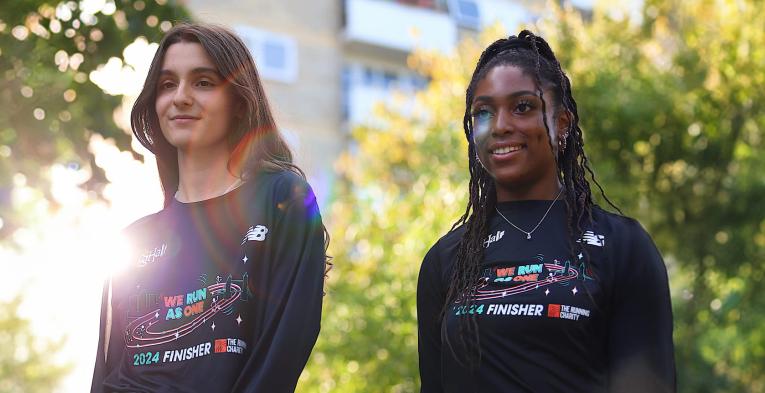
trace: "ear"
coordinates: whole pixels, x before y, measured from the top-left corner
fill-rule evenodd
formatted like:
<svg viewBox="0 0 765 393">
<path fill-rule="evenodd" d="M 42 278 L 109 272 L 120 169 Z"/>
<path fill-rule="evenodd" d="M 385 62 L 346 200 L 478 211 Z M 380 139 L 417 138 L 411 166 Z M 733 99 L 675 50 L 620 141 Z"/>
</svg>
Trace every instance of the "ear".
<svg viewBox="0 0 765 393">
<path fill-rule="evenodd" d="M 562 140 L 568 137 L 568 131 L 570 128 L 573 119 L 571 113 L 565 109 L 561 109 L 557 115 L 555 121 L 558 140 Z"/>
</svg>

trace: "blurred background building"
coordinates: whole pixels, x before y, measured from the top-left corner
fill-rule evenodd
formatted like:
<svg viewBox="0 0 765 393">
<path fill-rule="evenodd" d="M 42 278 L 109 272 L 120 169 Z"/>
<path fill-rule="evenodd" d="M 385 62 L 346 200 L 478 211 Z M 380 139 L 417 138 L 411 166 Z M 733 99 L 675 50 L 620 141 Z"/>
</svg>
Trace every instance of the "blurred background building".
<svg viewBox="0 0 765 393">
<path fill-rule="evenodd" d="M 411 93 L 425 87 L 429 81 L 407 68 L 407 57 L 417 48 L 450 51 L 460 39 L 476 33 L 487 26 L 500 23 L 509 31 L 515 31 L 520 23 L 531 21 L 544 7 L 544 1 L 522 0 L 300 0 L 269 1 L 265 0 L 221 0 L 214 2 L 202 0 L 187 0 L 186 5 L 196 20 L 223 24 L 233 28 L 242 36 L 253 53 L 279 125 L 297 154 L 298 162 L 307 173 L 321 201 L 326 203 L 333 174 L 333 163 L 348 143 L 352 126 L 368 120 L 375 103 L 393 100 L 393 92 Z"/>
</svg>

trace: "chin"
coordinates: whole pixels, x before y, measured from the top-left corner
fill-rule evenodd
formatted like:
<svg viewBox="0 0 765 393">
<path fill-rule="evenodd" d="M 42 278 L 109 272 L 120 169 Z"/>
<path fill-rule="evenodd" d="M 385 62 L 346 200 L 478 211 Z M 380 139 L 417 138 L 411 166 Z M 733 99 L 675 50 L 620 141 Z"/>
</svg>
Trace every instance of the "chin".
<svg viewBox="0 0 765 393">
<path fill-rule="evenodd" d="M 495 182 L 496 186 L 511 190 L 512 189 L 523 189 L 536 182 L 534 177 L 531 173 L 514 170 L 512 171 L 497 171 L 492 176 Z"/>
<path fill-rule="evenodd" d="M 495 181 L 496 183 L 506 185 L 519 184 L 524 182 L 524 178 L 528 175 L 518 168 L 509 168 L 505 167 L 503 168 L 493 168 L 490 172 L 491 176 Z"/>
<path fill-rule="evenodd" d="M 184 148 L 182 147 L 187 147 L 192 144 L 192 139 L 190 133 L 186 132 L 175 132 L 167 133 L 163 132 L 163 135 L 169 144 L 179 149 Z"/>
<path fill-rule="evenodd" d="M 525 185 L 529 183 L 520 178 L 509 178 L 506 177 L 502 178 L 495 178 L 495 186 L 510 190 L 515 189 L 520 189 L 525 187 Z"/>
</svg>

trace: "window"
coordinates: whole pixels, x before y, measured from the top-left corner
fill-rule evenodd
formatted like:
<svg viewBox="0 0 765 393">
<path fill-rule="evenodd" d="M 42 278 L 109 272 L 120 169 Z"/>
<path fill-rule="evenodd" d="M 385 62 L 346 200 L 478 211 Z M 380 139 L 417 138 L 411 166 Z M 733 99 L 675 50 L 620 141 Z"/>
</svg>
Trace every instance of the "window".
<svg viewBox="0 0 765 393">
<path fill-rule="evenodd" d="M 283 35 L 273 33 L 247 26 L 238 26 L 234 29 L 242 38 L 249 49 L 255 60 L 260 76 L 264 79 L 277 81 L 287 83 L 292 83 L 297 80 L 298 68 L 297 44 L 293 38 Z"/>
<path fill-rule="evenodd" d="M 286 50 L 284 46 L 277 42 L 265 41 L 263 44 L 263 56 L 266 67 L 271 68 L 282 69 L 287 67 Z"/>
<path fill-rule="evenodd" d="M 348 63 L 344 65 L 342 77 L 342 97 L 343 119 L 353 124 L 360 122 L 369 121 L 374 105 L 380 102 L 392 103 L 393 92 L 411 93 L 426 88 L 429 81 L 425 78 L 413 72 L 404 70 L 387 69 L 374 65 L 359 63 Z"/>
<path fill-rule="evenodd" d="M 384 71 L 382 75 L 383 75 L 383 85 L 386 89 L 390 89 L 394 87 L 394 85 L 398 83 L 398 76 L 392 72 L 388 71 Z"/>
<path fill-rule="evenodd" d="M 456 21 L 459 26 L 477 30 L 480 28 L 480 14 L 477 2 L 474 0 L 449 0 L 448 4 L 449 6 L 449 11 Z"/>
</svg>

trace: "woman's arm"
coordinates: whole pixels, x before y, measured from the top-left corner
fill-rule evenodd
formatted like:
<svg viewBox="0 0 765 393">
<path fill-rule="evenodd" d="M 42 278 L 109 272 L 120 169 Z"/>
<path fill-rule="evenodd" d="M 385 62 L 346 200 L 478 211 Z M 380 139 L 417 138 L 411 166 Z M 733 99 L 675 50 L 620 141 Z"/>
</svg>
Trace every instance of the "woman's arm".
<svg viewBox="0 0 765 393">
<path fill-rule="evenodd" d="M 441 313 L 445 299 L 445 294 L 441 287 L 441 271 L 440 260 L 437 250 L 438 242 L 426 255 L 422 264 L 418 280 L 417 299 L 419 369 L 421 381 L 421 393 L 434 393 L 443 391 L 441 371 Z"/>
<path fill-rule="evenodd" d="M 299 184 L 290 183 L 288 199 L 277 204 L 277 220 L 267 234 L 272 237 L 271 252 L 261 271 L 269 276 L 269 293 L 257 295 L 264 304 L 262 330 L 253 345 L 250 354 L 232 391 L 253 393 L 270 392 L 293 392 L 318 336 L 320 327 L 325 261 L 324 236 L 322 222 L 314 194 L 302 179 Z"/>
<path fill-rule="evenodd" d="M 623 250 L 626 257 L 615 266 L 615 276 L 613 286 L 609 332 L 609 391 L 622 393 L 633 392 L 676 392 L 674 349 L 672 336 L 673 320 L 666 267 L 661 256 L 647 233 L 636 221 L 630 221 L 631 228 L 626 232 L 625 241 L 627 249 Z"/>
<path fill-rule="evenodd" d="M 112 350 L 111 347 L 112 331 L 111 286 L 111 281 L 107 280 L 104 285 L 102 295 L 102 299 L 98 345 L 96 351 L 96 359 L 91 387 L 91 393 L 99 393 L 103 391 L 103 383 L 105 378 L 109 371 L 109 364 L 113 362 L 113 357 L 118 354 L 111 354 Z"/>
</svg>

